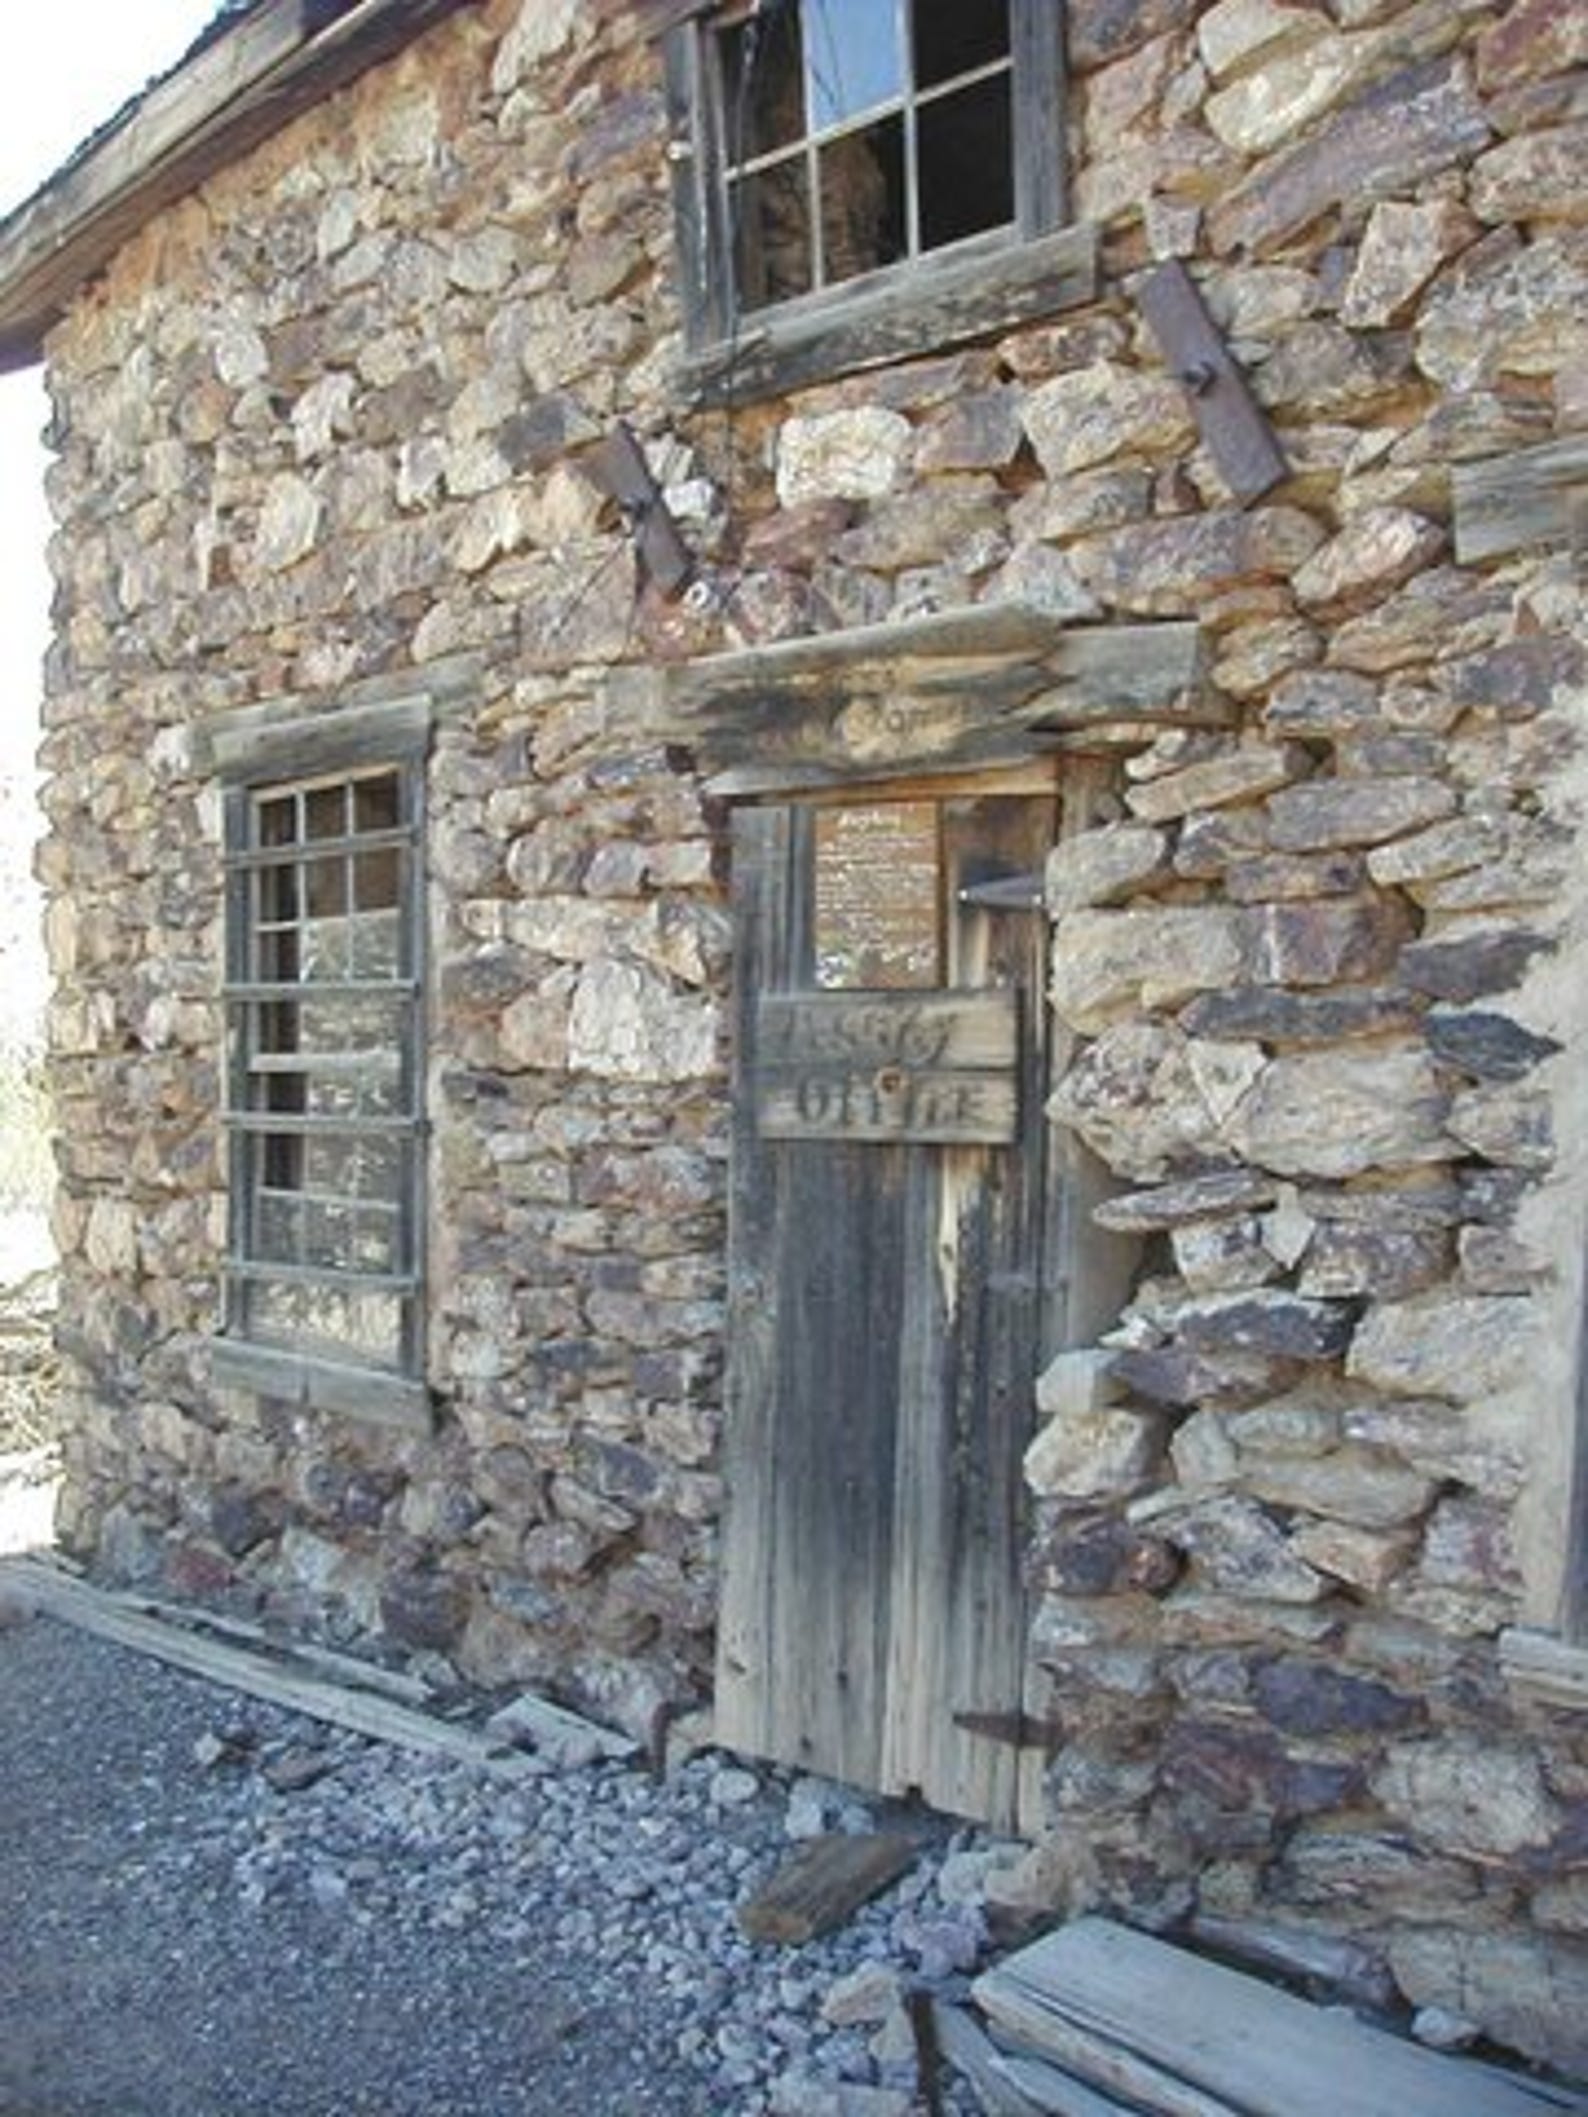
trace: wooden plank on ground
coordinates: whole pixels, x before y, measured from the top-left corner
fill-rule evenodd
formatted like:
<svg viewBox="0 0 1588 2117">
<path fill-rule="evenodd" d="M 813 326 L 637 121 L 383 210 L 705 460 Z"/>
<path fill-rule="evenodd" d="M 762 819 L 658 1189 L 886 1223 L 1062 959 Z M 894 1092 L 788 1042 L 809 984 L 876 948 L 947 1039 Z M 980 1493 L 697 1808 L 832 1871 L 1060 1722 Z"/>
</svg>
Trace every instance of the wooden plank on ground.
<svg viewBox="0 0 1588 2117">
<path fill-rule="evenodd" d="M 1431 2117 L 1539 2117 L 1560 2102 L 1524 2078 L 1472 2068 L 1106 1920 L 1086 1917 L 1046 1937 L 978 1979 L 973 1995 L 993 2019 L 1067 2064 L 1072 2062 L 1076 2031 L 1128 2051 L 1249 2117 Z"/>
<path fill-rule="evenodd" d="M 967 2012 L 938 2001 L 932 2008 L 932 2022 L 941 2056 L 970 2086 L 985 2117 L 1039 2117 L 1040 2107 L 1008 2079 L 1007 2062 Z"/>
<path fill-rule="evenodd" d="M 797 1946 L 837 1929 L 864 1903 L 902 1876 L 920 1852 L 919 1841 L 905 1834 L 830 1834 L 805 1841 L 739 1909 L 739 1925 L 751 1939 Z"/>
<path fill-rule="evenodd" d="M 1085 2086 L 1124 2098 L 1128 2109 L 1151 2113 L 1151 2117 L 1253 2117 L 1244 2107 L 1240 2109 L 1183 2077 L 1178 2070 L 1143 2057 L 1124 2040 L 1099 2034 L 1025 1998 L 1012 1998 L 998 2020 L 1024 2042 L 1039 2047 L 1044 2055 Z M 1044 2109 L 1067 2117 L 1064 2103 L 1038 2098 L 1044 2084 L 1028 2065 L 1016 2064 L 1016 2083 Z"/>
<path fill-rule="evenodd" d="M 258 1650 L 184 1630 L 99 1588 L 28 1559 L 0 1561 L 0 1582 L 14 1586 L 32 1606 L 73 1626 L 209 1680 L 332 1724 L 427 1755 L 443 1756 L 514 1777 L 535 1769 L 529 1756 L 498 1744 L 477 1730 L 446 1721 L 371 1690 L 358 1689 L 295 1666 L 289 1649 Z M 636 1746 L 592 1725 L 589 1730 L 611 1754 L 631 1754 Z M 559 1725 L 568 1718 L 559 1707 L 547 1707 Z"/>
</svg>

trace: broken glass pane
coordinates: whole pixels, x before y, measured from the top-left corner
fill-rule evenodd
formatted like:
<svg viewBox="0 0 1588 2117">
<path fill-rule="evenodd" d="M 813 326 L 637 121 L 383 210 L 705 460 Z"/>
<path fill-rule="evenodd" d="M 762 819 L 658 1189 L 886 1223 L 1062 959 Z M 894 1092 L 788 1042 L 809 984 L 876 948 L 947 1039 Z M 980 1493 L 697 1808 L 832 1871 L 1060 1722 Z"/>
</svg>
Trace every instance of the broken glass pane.
<svg viewBox="0 0 1588 2117">
<path fill-rule="evenodd" d="M 1004 72 L 921 105 L 918 114 L 920 245 L 926 251 L 1013 222 L 1015 207 L 1009 143 L 1011 136 L 1010 77 Z"/>
<path fill-rule="evenodd" d="M 730 188 L 730 211 L 734 218 L 738 281 L 742 308 L 752 310 L 809 292 L 815 281 L 807 167 L 803 154 L 734 181 Z"/>
<path fill-rule="evenodd" d="M 914 0 L 911 9 L 915 83 L 918 89 L 928 88 L 1011 56 L 1008 0 Z"/>
<path fill-rule="evenodd" d="M 806 0 L 808 97 L 812 129 L 820 131 L 843 124 L 903 95 L 906 83 L 899 31 L 898 0 Z"/>
<path fill-rule="evenodd" d="M 821 204 L 824 284 L 835 284 L 896 261 L 907 254 L 903 121 L 892 116 L 878 124 L 830 142 L 819 150 L 819 185 Z"/>
</svg>

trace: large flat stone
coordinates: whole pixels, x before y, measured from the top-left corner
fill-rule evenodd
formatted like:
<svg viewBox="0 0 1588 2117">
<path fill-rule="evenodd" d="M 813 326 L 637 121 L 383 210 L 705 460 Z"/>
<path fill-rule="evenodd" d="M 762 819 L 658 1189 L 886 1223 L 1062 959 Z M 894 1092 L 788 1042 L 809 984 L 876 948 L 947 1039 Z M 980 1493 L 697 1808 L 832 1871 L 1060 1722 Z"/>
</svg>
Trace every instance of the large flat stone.
<svg viewBox="0 0 1588 2117">
<path fill-rule="evenodd" d="M 1445 1924 L 1403 1928 L 1390 1943 L 1391 1966 L 1407 1998 L 1417 2007 L 1442 2007 L 1472 2022 L 1497 2042 L 1576 2076 L 1588 2072 L 1588 1945 L 1560 1935 L 1535 1935 L 1513 1930 L 1502 1933 L 1465 1930 Z"/>
<path fill-rule="evenodd" d="M 1262 1075 L 1228 1126 L 1228 1138 L 1252 1164 L 1278 1174 L 1343 1177 L 1448 1158 L 1453 1150 L 1443 1125 L 1449 1099 L 1424 1048 L 1411 1046 L 1309 1053 L 1275 1059 Z"/>
<path fill-rule="evenodd" d="M 1496 1394 L 1519 1381 L 1527 1358 L 1532 1305 L 1525 1297 L 1474 1295 L 1445 1292 L 1375 1305 L 1360 1324 L 1347 1361 L 1347 1372 L 1357 1381 L 1398 1395 L 1443 1398 L 1465 1403 Z"/>
<path fill-rule="evenodd" d="M 1491 134 L 1463 61 L 1443 58 L 1420 62 L 1380 82 L 1328 121 L 1309 140 L 1276 162 L 1270 161 L 1210 214 L 1210 235 L 1221 253 L 1240 248 L 1262 255 L 1279 246 L 1337 204 L 1407 193 L 1419 182 L 1488 143 Z"/>
</svg>

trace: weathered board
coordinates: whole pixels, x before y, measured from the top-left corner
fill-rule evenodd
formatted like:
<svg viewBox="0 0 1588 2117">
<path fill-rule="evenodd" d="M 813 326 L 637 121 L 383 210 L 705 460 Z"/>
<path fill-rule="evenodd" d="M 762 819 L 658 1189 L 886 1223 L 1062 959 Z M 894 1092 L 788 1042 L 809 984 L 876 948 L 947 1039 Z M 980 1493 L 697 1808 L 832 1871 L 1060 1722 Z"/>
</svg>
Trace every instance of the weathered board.
<svg viewBox="0 0 1588 2117">
<path fill-rule="evenodd" d="M 738 1923 L 752 1940 L 799 1947 L 843 1925 L 860 1906 L 899 1879 L 920 1856 L 920 1840 L 899 1833 L 861 1834 L 829 1833 L 804 1842 L 739 1908 Z"/>
<path fill-rule="evenodd" d="M 1588 434 L 1576 434 L 1543 445 L 1455 467 L 1452 474 L 1455 552 L 1461 564 L 1499 556 L 1533 545 L 1562 544 L 1588 552 Z"/>
<path fill-rule="evenodd" d="M 1051 797 L 946 798 L 941 806 L 944 992 L 852 996 L 816 990 L 812 868 L 816 812 L 791 806 L 741 811 L 735 820 L 736 1022 L 730 1244 L 727 1482 L 716 1728 L 725 1745 L 891 1793 L 917 1790 L 936 1807 L 1013 1826 L 1020 1754 L 955 1722 L 956 1713 L 1005 1711 L 1021 1702 L 1023 1630 L 1021 1457 L 1028 1434 L 1042 1328 L 1044 920 L 959 904 L 959 887 L 1038 867 L 1053 836 Z M 1017 1132 L 1005 1145 L 766 1137 L 758 1082 L 796 1054 L 824 1050 L 841 1036 L 857 1055 L 834 1063 L 875 1073 L 913 1045 L 1004 1067 L 1016 1090 Z"/>
<path fill-rule="evenodd" d="M 1186 621 L 1072 627 L 1033 607 L 1012 603 L 985 605 L 719 654 L 666 670 L 613 679 L 615 699 L 656 738 L 689 746 L 716 792 L 731 796 L 852 785 L 904 776 L 1017 768 L 1050 757 L 1068 730 L 1121 723 L 1223 724 L 1229 705 L 1202 683 L 1199 627 Z"/>
<path fill-rule="evenodd" d="M 1018 1114 L 1016 994 L 1006 991 L 983 994 L 826 993 L 763 998 L 760 1007 L 760 1049 L 764 1057 L 754 1083 L 758 1128 L 763 1139 L 1007 1144 L 1016 1137 Z"/>
<path fill-rule="evenodd" d="M 1373 2028 L 1336 2009 L 1316 2006 L 1245 1975 L 1100 1918 L 1088 1916 L 1037 1942 L 977 1980 L 973 1996 L 994 2021 L 1078 2071 L 1087 2069 L 1094 2044 L 1103 2052 L 1095 2078 L 1166 2117 L 1193 2117 L 1215 2117 L 1231 2109 L 1249 2117 L 1468 2117 L 1535 2117 L 1587 2105 L 1543 2084 L 1450 2059 Z M 1171 2083 L 1151 2082 L 1154 2099 L 1115 2070 L 1119 2052 Z"/>
</svg>

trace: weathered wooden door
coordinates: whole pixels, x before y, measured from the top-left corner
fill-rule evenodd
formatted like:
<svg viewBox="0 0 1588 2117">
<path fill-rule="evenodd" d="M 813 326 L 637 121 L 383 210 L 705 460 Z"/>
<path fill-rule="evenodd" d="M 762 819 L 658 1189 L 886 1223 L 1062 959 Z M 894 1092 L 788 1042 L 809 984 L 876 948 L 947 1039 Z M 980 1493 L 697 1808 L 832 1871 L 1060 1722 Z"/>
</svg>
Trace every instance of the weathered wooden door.
<svg viewBox="0 0 1588 2117">
<path fill-rule="evenodd" d="M 742 810 L 735 827 L 736 1010 L 726 1509 L 717 1704 L 719 1737 L 729 1746 L 870 1788 L 919 1793 L 936 1808 L 1013 1825 L 1020 1757 L 986 1722 L 1017 1717 L 1022 1701 L 1021 1466 L 1043 1336 L 1045 922 L 1014 878 L 1038 875 L 1056 823 L 1051 797 L 996 795 Z"/>
</svg>

